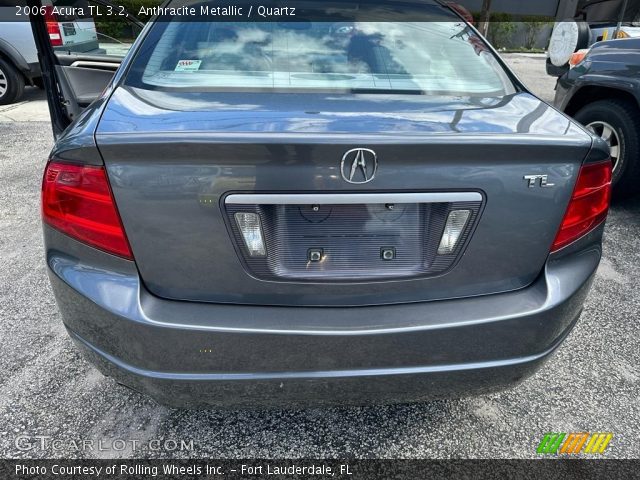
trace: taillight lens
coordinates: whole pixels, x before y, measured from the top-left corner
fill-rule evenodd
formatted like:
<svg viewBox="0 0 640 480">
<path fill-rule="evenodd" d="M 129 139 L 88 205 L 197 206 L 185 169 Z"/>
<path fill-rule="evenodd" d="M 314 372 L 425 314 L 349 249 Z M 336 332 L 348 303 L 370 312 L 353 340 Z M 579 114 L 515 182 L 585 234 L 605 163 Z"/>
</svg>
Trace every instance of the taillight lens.
<svg viewBox="0 0 640 480">
<path fill-rule="evenodd" d="M 63 44 L 62 37 L 57 17 L 53 11 L 53 6 L 45 6 L 45 14 L 44 16 L 46 24 L 48 35 L 49 33 L 50 42 L 52 46 L 62 46 Z"/>
<path fill-rule="evenodd" d="M 602 162 L 584 165 L 581 169 L 572 197 L 552 247 L 551 251 L 557 251 L 586 234 L 606 219 L 609 207 L 611 194 L 611 160 Z"/>
<path fill-rule="evenodd" d="M 132 260 L 133 257 L 112 194 L 104 167 L 75 165 L 56 162 L 49 162 L 45 171 L 42 189 L 42 211 L 43 219 L 47 224 L 80 241 L 110 253 Z"/>
</svg>

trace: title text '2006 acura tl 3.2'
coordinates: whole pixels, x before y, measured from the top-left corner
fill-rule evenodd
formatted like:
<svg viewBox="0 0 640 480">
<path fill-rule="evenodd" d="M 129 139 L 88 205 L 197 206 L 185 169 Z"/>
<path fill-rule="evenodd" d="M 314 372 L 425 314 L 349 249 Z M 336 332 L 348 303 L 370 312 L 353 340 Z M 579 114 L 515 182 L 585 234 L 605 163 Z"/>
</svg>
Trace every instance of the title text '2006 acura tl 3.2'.
<svg viewBox="0 0 640 480">
<path fill-rule="evenodd" d="M 47 263 L 55 295 L 69 334 L 101 371 L 163 403 L 177 406 L 402 402 L 489 391 L 514 384 L 532 374 L 550 356 L 576 324 L 601 256 L 601 240 L 609 203 L 611 168 L 607 144 L 528 92 L 475 30 L 451 9 L 434 1 L 340 2 L 341 21 L 212 22 L 159 15 L 148 24 L 113 77 L 94 58 L 75 65 L 60 61 L 47 45 L 44 22 L 33 16 L 57 141 L 43 175 L 42 206 Z M 97 93 L 86 95 L 89 80 Z"/>
</svg>

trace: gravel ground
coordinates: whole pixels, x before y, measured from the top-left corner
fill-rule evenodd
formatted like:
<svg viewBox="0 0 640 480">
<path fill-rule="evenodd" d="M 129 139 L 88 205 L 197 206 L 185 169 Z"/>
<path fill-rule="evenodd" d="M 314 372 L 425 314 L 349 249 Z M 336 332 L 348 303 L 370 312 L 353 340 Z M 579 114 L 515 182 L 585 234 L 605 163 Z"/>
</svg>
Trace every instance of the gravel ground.
<svg viewBox="0 0 640 480">
<path fill-rule="evenodd" d="M 502 57 L 523 83 L 535 94 L 543 100 L 552 104 L 555 96 L 555 90 L 556 78 L 546 74 L 545 67 L 546 56 L 543 54 L 502 54 Z"/>
<path fill-rule="evenodd" d="M 640 424 L 639 382 L 640 338 L 640 199 L 614 206 L 607 227 L 603 260 L 580 322 L 554 358 L 537 375 L 515 388 L 498 394 L 410 405 L 296 410 L 188 411 L 166 409 L 100 375 L 79 355 L 64 330 L 46 277 L 39 219 L 39 187 L 45 159 L 53 141 L 47 122 L 4 122 L 0 124 L 0 260 L 0 318 L 3 323 L 0 362 L 0 457 L 95 457 L 108 458 L 137 456 L 188 457 L 250 457 L 531 458 L 543 434 L 550 431 L 609 431 L 615 433 L 606 457 L 639 458 L 640 448 L 637 429 Z M 138 440 L 144 446 L 149 440 L 193 442 L 193 450 L 178 450 L 170 443 L 159 450 L 112 447 L 113 439 Z M 15 443 L 21 437 L 47 436 L 62 441 L 62 445 L 23 451 Z M 77 451 L 72 444 L 85 439 L 104 442 L 104 451 Z"/>
</svg>

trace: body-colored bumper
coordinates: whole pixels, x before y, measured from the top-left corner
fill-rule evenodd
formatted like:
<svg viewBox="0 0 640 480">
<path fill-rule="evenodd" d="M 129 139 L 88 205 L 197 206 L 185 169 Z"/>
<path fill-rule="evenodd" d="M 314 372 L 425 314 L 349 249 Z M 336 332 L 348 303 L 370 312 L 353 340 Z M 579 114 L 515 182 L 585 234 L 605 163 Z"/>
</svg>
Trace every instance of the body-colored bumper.
<svg viewBox="0 0 640 480">
<path fill-rule="evenodd" d="M 339 308 L 327 307 L 282 307 L 211 304 L 166 300 L 150 295 L 139 278 L 134 264 L 105 254 L 68 239 L 46 227 L 47 244 L 65 241 L 65 255 L 49 247 L 47 254 L 51 280 L 66 327 L 74 339 L 103 373 L 113 376 L 118 382 L 147 393 L 163 404 L 185 407 L 212 405 L 288 405 L 334 403 L 406 402 L 442 396 L 460 396 L 503 388 L 532 374 L 564 339 L 577 320 L 601 255 L 599 244 L 550 260 L 538 280 L 523 290 L 479 297 L 409 304 Z"/>
</svg>

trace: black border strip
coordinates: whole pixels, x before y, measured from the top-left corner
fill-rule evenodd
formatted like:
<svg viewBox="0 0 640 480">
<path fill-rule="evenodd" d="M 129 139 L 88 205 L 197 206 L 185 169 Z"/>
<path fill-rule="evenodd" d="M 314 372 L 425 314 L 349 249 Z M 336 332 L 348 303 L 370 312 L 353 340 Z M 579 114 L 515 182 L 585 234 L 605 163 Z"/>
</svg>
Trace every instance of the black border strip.
<svg viewBox="0 0 640 480">
<path fill-rule="evenodd" d="M 407 479 L 547 479 L 552 480 L 604 478 L 609 479 L 640 479 L 640 460 L 598 460 L 592 458 L 520 460 L 353 460 L 291 459 L 266 459 L 149 460 L 92 460 L 82 459 L 0 460 L 0 475 L 3 480 L 22 479 L 110 479 L 118 480 L 151 478 L 156 479 L 247 479 L 251 478 L 300 479 L 304 478 L 325 479 L 329 478 L 355 480 L 392 479 L 398 480 Z M 289 469 L 283 474 L 269 474 L 282 467 Z M 56 474 L 62 467 L 65 474 Z M 115 473 L 109 474 L 110 469 L 115 469 Z M 96 475 L 97 468 L 101 474 Z"/>
</svg>

